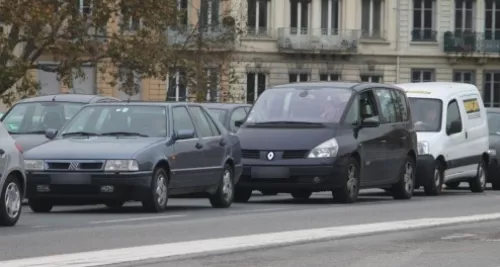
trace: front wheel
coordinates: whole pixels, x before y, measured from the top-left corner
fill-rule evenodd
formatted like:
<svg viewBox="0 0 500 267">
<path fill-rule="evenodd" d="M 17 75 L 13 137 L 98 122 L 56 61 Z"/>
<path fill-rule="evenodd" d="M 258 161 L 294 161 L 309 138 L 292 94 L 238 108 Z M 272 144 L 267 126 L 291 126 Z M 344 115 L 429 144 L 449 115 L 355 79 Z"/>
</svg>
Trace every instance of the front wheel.
<svg viewBox="0 0 500 267">
<path fill-rule="evenodd" d="M 399 181 L 393 185 L 392 189 L 393 199 L 411 199 L 413 195 L 414 189 L 414 181 L 415 165 L 415 161 L 409 156 L 407 156 L 404 163 L 403 167 L 400 172 L 399 177 L 400 175 Z"/>
<path fill-rule="evenodd" d="M 435 167 L 434 173 L 432 181 L 429 182 L 428 185 L 424 186 L 424 191 L 426 195 L 435 196 L 440 195 L 442 191 L 442 189 L 444 178 L 444 168 L 440 162 L 436 162 Z"/>
<path fill-rule="evenodd" d="M 486 187 L 487 180 L 486 173 L 486 165 L 482 159 L 480 163 L 479 163 L 476 177 L 474 178 L 469 181 L 469 185 L 471 192 L 478 193 L 484 192 L 484 191 Z"/>
<path fill-rule="evenodd" d="M 157 213 L 162 212 L 166 210 L 168 199 L 168 175 L 164 169 L 158 167 L 153 173 L 150 191 L 145 200 L 142 201 L 143 207 L 148 211 Z"/>
<path fill-rule="evenodd" d="M 332 191 L 333 197 L 336 200 L 342 203 L 352 203 L 356 202 L 359 194 L 360 170 L 360 165 L 358 161 L 354 158 L 349 158 L 347 165 L 347 168 L 345 172 L 345 178 L 344 185 L 341 187 Z"/>
<path fill-rule="evenodd" d="M 209 198 L 212 207 L 217 208 L 226 208 L 230 207 L 233 201 L 234 195 L 234 184 L 233 173 L 234 173 L 232 168 L 229 164 L 225 164 L 223 174 L 221 178 L 221 181 L 217 190 L 216 193 Z"/>
<path fill-rule="evenodd" d="M 14 226 L 19 219 L 21 212 L 21 206 L 22 196 L 20 188 L 19 182 L 16 177 L 12 176 L 8 176 L 3 186 L 0 191 L 0 226 Z"/>
</svg>

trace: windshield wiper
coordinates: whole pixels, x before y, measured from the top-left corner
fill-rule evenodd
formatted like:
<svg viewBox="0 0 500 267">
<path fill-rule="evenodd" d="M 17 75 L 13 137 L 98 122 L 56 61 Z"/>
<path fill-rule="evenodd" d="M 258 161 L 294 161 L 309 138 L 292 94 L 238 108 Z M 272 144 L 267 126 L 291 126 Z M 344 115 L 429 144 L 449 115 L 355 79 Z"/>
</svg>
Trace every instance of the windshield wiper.
<svg viewBox="0 0 500 267">
<path fill-rule="evenodd" d="M 72 136 L 97 136 L 100 134 L 89 132 L 82 131 L 78 131 L 76 132 L 70 132 L 62 134 L 63 137 Z"/>
<path fill-rule="evenodd" d="M 116 131 L 118 132 L 107 132 L 100 134 L 103 136 L 116 136 L 120 135 L 127 136 L 135 136 L 146 137 L 150 137 L 147 135 L 135 132 L 122 132 Z"/>
<path fill-rule="evenodd" d="M 44 134 L 45 132 L 46 131 L 39 130 L 38 131 L 34 131 L 22 132 L 10 132 L 8 133 L 15 134 Z"/>
</svg>

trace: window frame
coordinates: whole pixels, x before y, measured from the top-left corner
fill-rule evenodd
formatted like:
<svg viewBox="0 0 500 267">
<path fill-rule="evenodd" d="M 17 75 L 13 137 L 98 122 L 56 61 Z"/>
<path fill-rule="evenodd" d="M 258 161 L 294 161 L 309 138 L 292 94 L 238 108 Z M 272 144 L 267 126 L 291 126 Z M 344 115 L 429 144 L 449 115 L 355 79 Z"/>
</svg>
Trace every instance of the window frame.
<svg viewBox="0 0 500 267">
<path fill-rule="evenodd" d="M 267 88 L 269 75 L 267 73 L 261 72 L 255 72 L 251 71 L 246 73 L 247 83 L 246 82 L 245 99 L 245 103 L 250 104 L 254 103 L 258 98 L 266 89 Z M 253 88 L 250 88 L 250 84 L 249 81 L 251 81 L 251 75 L 253 75 L 253 81 L 251 84 L 253 84 Z M 264 79 L 264 83 L 265 84 L 259 83 L 259 79 L 263 79 L 262 78 Z M 253 100 L 249 99 L 249 96 L 252 96 L 252 94 L 254 98 Z M 250 93 L 249 95 L 249 89 L 254 92 Z"/>
<path fill-rule="evenodd" d="M 398 123 L 399 123 L 398 118 L 398 112 L 396 107 L 394 104 L 393 94 L 390 92 L 394 89 L 391 88 L 379 87 L 375 88 L 374 87 L 375 94 L 374 94 L 377 99 L 377 101 L 379 104 L 380 109 L 379 116 L 382 116 L 383 119 L 379 120 L 383 123 L 391 124 Z M 388 103 L 390 103 L 393 109 L 394 121 L 390 120 L 392 119 L 383 112 L 384 108 L 382 105 L 382 100 L 379 95 L 378 92 L 385 92 L 383 91 L 387 92 L 388 96 L 390 99 Z"/>
<path fill-rule="evenodd" d="M 361 0 L 361 14 L 364 14 L 364 7 L 369 9 L 368 11 L 369 17 L 362 16 L 361 21 L 361 34 L 362 38 L 382 39 L 384 30 L 385 22 L 384 18 L 385 12 L 385 0 Z M 376 33 L 374 30 L 375 19 L 374 15 L 376 11 L 374 8 L 376 1 L 380 2 L 379 7 L 379 15 L 380 21 L 378 22 L 380 27 Z M 363 29 L 364 21 L 366 19 L 368 19 L 368 29 Z M 369 1 L 369 6 L 365 7 L 365 1 Z"/>
<path fill-rule="evenodd" d="M 434 82 L 436 79 L 436 74 L 435 69 L 428 69 L 414 68 L 416 69 L 411 69 L 411 75 L 410 79 L 411 83 L 428 82 Z M 425 72 L 429 72 L 431 75 L 431 80 L 424 80 L 424 74 Z M 413 76 L 415 72 L 419 72 L 419 81 L 415 81 L 413 78 Z"/>
<path fill-rule="evenodd" d="M 357 94 L 359 97 L 359 102 L 361 99 L 361 95 L 365 93 L 371 93 L 372 99 L 375 102 L 373 103 L 376 110 L 375 110 L 376 115 L 371 117 L 378 117 L 382 125 L 382 123 L 380 110 L 381 110 L 380 104 L 377 97 L 375 92 L 373 91 L 377 88 L 370 88 L 361 91 Z M 361 123 L 363 120 L 362 116 L 361 115 L 361 105 L 359 105 L 359 118 Z"/>
<path fill-rule="evenodd" d="M 496 95 L 499 95 L 497 99 L 500 99 L 500 85 L 499 84 L 497 89 L 496 91 L 495 89 L 495 85 L 500 83 L 500 70 L 485 70 L 483 73 L 483 87 L 482 96 L 485 107 L 500 107 L 500 100 L 499 102 L 495 102 Z M 488 88 L 489 94 L 488 98 L 486 96 L 487 90 Z M 495 81 L 495 77 L 496 75 L 499 79 Z M 490 76 L 490 79 L 487 79 L 488 76 Z"/>
<path fill-rule="evenodd" d="M 454 0 L 455 3 L 453 11 L 454 13 L 454 26 L 455 32 L 457 32 L 462 33 L 467 31 L 472 32 L 474 32 L 476 28 L 476 1 L 478 0 Z M 467 23 L 467 12 L 471 12 L 471 24 L 470 22 L 471 27 L 469 28 L 466 27 Z M 456 14 L 461 12 L 461 17 L 460 26 L 457 25 L 457 18 Z M 472 4 L 471 10 L 467 8 L 467 2 L 473 3 Z"/>
<path fill-rule="evenodd" d="M 383 83 L 383 75 L 369 75 L 361 74 L 360 76 L 360 80 L 363 82 L 378 83 Z M 373 81 L 374 78 L 378 79 L 378 81 Z M 364 79 L 367 78 L 366 80 Z"/>
<path fill-rule="evenodd" d="M 320 73 L 319 76 L 319 80 L 322 81 L 341 81 L 341 74 L 337 73 Z M 326 79 L 321 79 L 324 78 L 325 78 L 326 76 Z"/>
<path fill-rule="evenodd" d="M 436 0 L 413 0 L 412 3 L 413 4 L 412 11 L 412 41 L 417 42 L 437 42 L 436 26 L 437 20 L 437 4 Z M 431 28 L 425 28 L 425 17 L 426 19 L 425 13 L 430 10 L 425 5 L 427 1 L 431 1 L 432 5 L 430 9 L 431 13 Z M 416 14 L 419 14 L 420 20 L 420 25 L 416 25 Z M 431 34 L 430 38 L 427 38 L 425 32 L 430 30 Z M 421 5 L 417 8 L 415 8 L 416 4 L 416 1 L 420 1 Z"/>
<path fill-rule="evenodd" d="M 303 72 L 301 73 L 289 73 L 289 81 L 290 83 L 299 82 L 307 82 L 311 80 L 311 74 L 307 72 Z M 307 79 L 306 80 L 302 80 L 303 75 L 306 75 Z M 292 78 L 294 76 L 295 76 L 295 80 L 294 82 Z"/>
<path fill-rule="evenodd" d="M 269 30 L 271 18 L 271 1 L 267 0 L 247 0 L 247 25 L 246 23 L 247 34 L 251 36 L 270 36 Z M 266 18 L 263 23 L 261 23 L 260 10 L 262 4 L 265 4 L 265 9 L 266 13 L 265 18 Z M 253 25 L 249 23 L 254 21 Z M 255 7 L 255 9 L 252 8 Z"/>
</svg>

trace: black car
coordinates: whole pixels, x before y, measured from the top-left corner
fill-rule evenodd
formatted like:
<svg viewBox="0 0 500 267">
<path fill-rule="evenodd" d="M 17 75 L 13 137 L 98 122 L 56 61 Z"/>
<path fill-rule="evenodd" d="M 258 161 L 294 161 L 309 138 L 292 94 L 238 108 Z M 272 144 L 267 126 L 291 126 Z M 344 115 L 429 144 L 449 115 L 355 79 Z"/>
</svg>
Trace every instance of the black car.
<svg viewBox="0 0 500 267">
<path fill-rule="evenodd" d="M 236 121 L 240 121 L 244 119 L 248 114 L 252 106 L 253 105 L 247 104 L 237 104 L 211 103 L 203 103 L 203 104 L 211 114 L 215 118 L 216 118 L 231 132 L 235 133 L 239 128 L 235 123 Z"/>
<path fill-rule="evenodd" d="M 84 107 L 60 130 L 48 129 L 45 134 L 51 141 L 34 148 L 24 154 L 28 182 L 27 187 L 27 197 L 31 209 L 36 212 L 49 212 L 55 204 L 105 204 L 111 207 L 120 207 L 128 200 L 142 201 L 143 206 L 149 211 L 158 212 L 165 210 L 169 196 L 191 195 L 196 194 L 209 198 L 213 208 L 227 208 L 232 204 L 234 193 L 234 186 L 241 174 L 241 151 L 238 137 L 231 134 L 200 105 L 183 103 L 149 103 L 145 102 L 129 103 L 115 103 L 91 104 Z"/>
<path fill-rule="evenodd" d="M 487 113 L 489 133 L 489 138 L 490 148 L 488 152 L 490 156 L 490 162 L 488 166 L 487 176 L 487 182 L 491 183 L 494 190 L 500 190 L 500 166 L 498 158 L 498 153 L 500 153 L 500 108 L 487 108 Z"/>
<path fill-rule="evenodd" d="M 389 85 L 368 83 L 318 82 L 316 83 L 298 83 L 283 85 L 268 89 L 262 93 L 238 132 L 241 143 L 244 168 L 242 176 L 236 187 L 235 201 L 246 202 L 250 198 L 252 190 L 272 190 L 276 192 L 291 193 L 294 198 L 308 199 L 314 191 L 332 191 L 334 198 L 341 202 L 349 203 L 357 201 L 359 188 L 378 188 L 391 187 L 394 199 L 411 199 L 414 190 L 417 148 L 417 141 L 406 96 L 402 89 Z"/>
<path fill-rule="evenodd" d="M 44 137 L 45 130 L 49 128 L 58 129 L 68 120 L 79 111 L 82 106 L 90 103 L 113 102 L 121 101 L 117 98 L 94 95 L 76 94 L 58 94 L 56 95 L 48 95 L 33 97 L 21 100 L 8 110 L 0 120 L 11 135 L 22 148 L 26 151 L 49 140 Z"/>
</svg>

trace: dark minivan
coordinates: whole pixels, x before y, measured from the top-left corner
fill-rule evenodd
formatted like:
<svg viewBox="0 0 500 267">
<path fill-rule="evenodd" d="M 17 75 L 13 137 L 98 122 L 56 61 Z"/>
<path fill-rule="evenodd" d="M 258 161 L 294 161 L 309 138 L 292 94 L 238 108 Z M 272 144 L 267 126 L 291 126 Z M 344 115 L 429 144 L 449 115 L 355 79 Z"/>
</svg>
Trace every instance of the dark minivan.
<svg viewBox="0 0 500 267">
<path fill-rule="evenodd" d="M 390 85 L 370 83 L 318 82 L 286 84 L 267 89 L 260 96 L 245 121 L 240 121 L 241 127 L 237 133 L 241 142 L 243 162 L 243 174 L 236 188 L 235 201 L 244 202 L 249 200 L 253 190 L 263 190 L 281 193 L 291 193 L 294 198 L 303 199 L 309 198 L 313 192 L 331 191 L 335 200 L 345 203 L 353 203 L 358 199 L 359 188 L 389 188 L 395 199 L 411 199 L 414 190 L 416 162 L 417 140 L 406 95 L 402 89 Z"/>
</svg>

